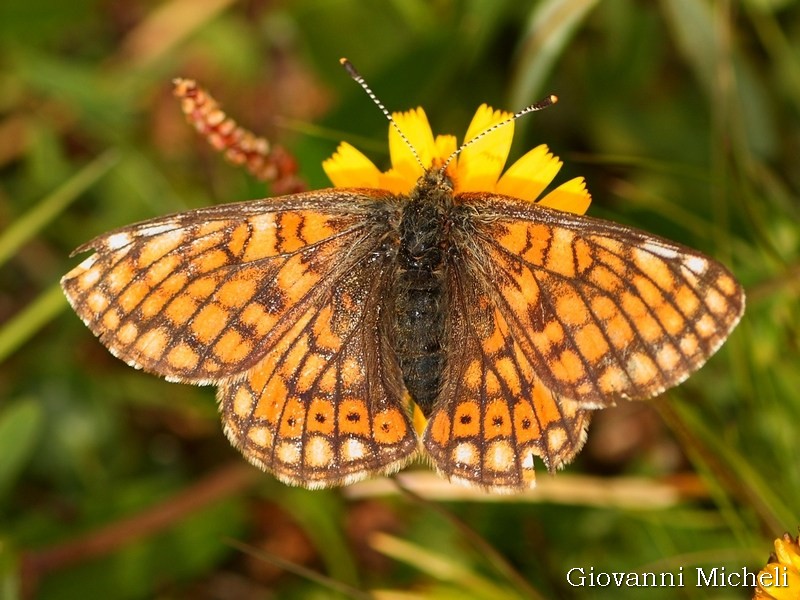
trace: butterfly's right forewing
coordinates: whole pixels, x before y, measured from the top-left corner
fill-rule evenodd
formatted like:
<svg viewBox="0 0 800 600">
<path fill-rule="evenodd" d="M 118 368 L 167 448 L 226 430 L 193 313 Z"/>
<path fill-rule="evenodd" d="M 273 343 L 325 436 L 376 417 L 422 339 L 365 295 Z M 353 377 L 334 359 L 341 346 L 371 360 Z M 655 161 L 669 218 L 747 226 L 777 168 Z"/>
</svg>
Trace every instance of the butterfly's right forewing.
<svg viewBox="0 0 800 600">
<path fill-rule="evenodd" d="M 560 396 L 590 407 L 608 406 L 621 399 L 648 399 L 679 383 L 699 368 L 720 346 L 738 322 L 744 310 L 744 292 L 727 268 L 701 253 L 653 235 L 607 221 L 539 207 L 534 204 L 501 197 L 474 199 L 479 216 L 474 221 L 474 248 L 480 262 L 488 271 L 492 294 L 512 333 L 546 386 Z"/>
</svg>

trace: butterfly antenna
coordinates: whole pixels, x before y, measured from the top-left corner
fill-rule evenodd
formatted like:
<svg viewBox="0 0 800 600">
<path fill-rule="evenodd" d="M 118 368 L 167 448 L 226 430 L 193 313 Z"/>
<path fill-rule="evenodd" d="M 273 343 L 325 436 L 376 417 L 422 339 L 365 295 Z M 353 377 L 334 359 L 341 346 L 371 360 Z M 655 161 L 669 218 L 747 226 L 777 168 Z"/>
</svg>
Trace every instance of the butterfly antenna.
<svg viewBox="0 0 800 600">
<path fill-rule="evenodd" d="M 513 122 L 526 114 L 544 109 L 558 102 L 557 96 L 551 94 L 545 98 L 520 110 L 507 119 L 495 124 L 464 143 L 448 157 L 443 166 L 443 170 L 446 170 L 448 166 L 463 150 L 492 132 Z"/>
<path fill-rule="evenodd" d="M 389 112 L 373 92 L 364 79 L 351 62 L 346 58 L 341 58 L 339 62 L 342 65 L 353 80 L 360 85 L 370 98 L 377 106 L 386 117 L 404 142 L 406 143 L 414 157 L 420 166 L 424 169 L 426 169 L 420 158 L 416 150 L 410 141 L 397 124 Z"/>
</svg>

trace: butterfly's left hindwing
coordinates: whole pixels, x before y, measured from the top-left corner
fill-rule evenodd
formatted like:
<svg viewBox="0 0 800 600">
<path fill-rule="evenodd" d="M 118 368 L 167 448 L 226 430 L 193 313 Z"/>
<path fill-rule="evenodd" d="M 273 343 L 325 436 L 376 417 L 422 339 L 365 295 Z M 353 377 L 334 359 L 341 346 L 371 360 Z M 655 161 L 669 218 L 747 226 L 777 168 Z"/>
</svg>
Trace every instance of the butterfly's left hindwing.
<svg viewBox="0 0 800 600">
<path fill-rule="evenodd" d="M 223 382 L 218 394 L 226 434 L 249 460 L 287 483 L 313 488 L 347 484 L 375 474 L 391 472 L 400 468 L 417 453 L 417 439 L 402 401 L 403 388 L 399 367 L 386 341 L 388 326 L 382 304 L 391 287 L 393 271 L 391 261 L 371 244 L 363 242 L 353 252 L 353 268 L 339 276 L 322 296 L 297 316 L 291 327 L 272 347 L 263 360 L 242 376 Z"/>
</svg>

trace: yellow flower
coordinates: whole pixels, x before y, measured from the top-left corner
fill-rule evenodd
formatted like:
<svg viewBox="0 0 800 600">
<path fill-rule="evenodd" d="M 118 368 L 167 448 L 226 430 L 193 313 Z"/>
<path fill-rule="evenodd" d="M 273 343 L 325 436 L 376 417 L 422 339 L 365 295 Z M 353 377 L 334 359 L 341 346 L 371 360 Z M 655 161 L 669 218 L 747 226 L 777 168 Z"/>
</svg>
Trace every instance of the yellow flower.
<svg viewBox="0 0 800 600">
<path fill-rule="evenodd" d="M 793 538 L 786 532 L 781 538 L 775 540 L 775 552 L 771 555 L 768 563 L 759 573 L 756 577 L 757 586 L 753 596 L 754 600 L 795 600 L 800 597 L 800 540 Z"/>
<path fill-rule="evenodd" d="M 562 184 L 542 197 L 542 194 L 561 168 L 562 162 L 550 153 L 546 145 L 538 146 L 523 156 L 503 173 L 512 142 L 514 127 L 513 121 L 487 134 L 464 148 L 447 166 L 447 175 L 453 181 L 455 193 L 470 192 L 496 193 L 534 202 L 543 206 L 579 214 L 585 213 L 591 200 L 582 176 Z M 396 194 L 408 195 L 426 169 L 441 168 L 457 149 L 456 138 L 451 135 L 434 136 L 424 111 L 419 108 L 403 113 L 394 113 L 392 117 L 417 153 L 422 164 L 415 158 L 410 148 L 393 127 L 389 127 L 389 148 L 392 167 L 383 173 L 363 154 L 351 145 L 343 142 L 332 157 L 323 162 L 323 168 L 335 187 L 361 187 L 383 189 Z M 495 110 L 484 104 L 476 112 L 465 136 L 465 142 L 487 131 L 490 127 L 511 117 L 511 113 Z"/>
</svg>

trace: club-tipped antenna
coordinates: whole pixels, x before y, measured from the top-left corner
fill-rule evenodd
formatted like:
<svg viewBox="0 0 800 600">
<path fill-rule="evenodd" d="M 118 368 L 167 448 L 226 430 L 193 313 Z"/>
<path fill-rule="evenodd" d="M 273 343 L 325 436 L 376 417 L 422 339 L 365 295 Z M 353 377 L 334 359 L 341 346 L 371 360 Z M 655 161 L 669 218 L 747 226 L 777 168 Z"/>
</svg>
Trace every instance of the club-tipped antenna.
<svg viewBox="0 0 800 600">
<path fill-rule="evenodd" d="M 519 118 L 529 113 L 541 110 L 555 104 L 558 100 L 557 96 L 551 94 L 543 99 L 522 109 L 506 119 L 488 128 L 469 140 L 465 142 L 448 157 L 441 170 L 445 171 L 449 165 L 463 150 L 496 130 L 509 124 L 515 121 Z"/>
<path fill-rule="evenodd" d="M 353 80 L 358 83 L 389 121 L 401 138 L 407 145 L 417 162 L 424 170 L 425 166 L 422 162 L 416 150 L 407 137 L 400 128 L 389 112 L 374 93 L 361 75 L 350 61 L 346 58 L 341 58 L 339 62 L 342 65 Z"/>
</svg>

